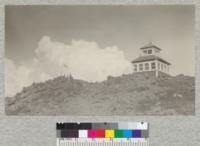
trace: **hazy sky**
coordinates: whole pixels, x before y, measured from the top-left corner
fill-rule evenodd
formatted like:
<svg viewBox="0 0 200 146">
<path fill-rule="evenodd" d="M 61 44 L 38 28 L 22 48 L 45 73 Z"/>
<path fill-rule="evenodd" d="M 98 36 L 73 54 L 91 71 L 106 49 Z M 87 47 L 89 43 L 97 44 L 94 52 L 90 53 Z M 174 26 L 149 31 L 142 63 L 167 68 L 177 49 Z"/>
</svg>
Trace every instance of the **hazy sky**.
<svg viewBox="0 0 200 146">
<path fill-rule="evenodd" d="M 177 6 L 6 6 L 6 13 L 5 31 L 6 41 L 6 58 L 14 62 L 17 67 L 29 61 L 35 57 L 35 52 L 38 47 L 41 40 L 47 44 L 54 42 L 58 42 L 73 46 L 72 40 L 78 41 L 81 40 L 83 44 L 88 42 L 92 42 L 97 44 L 96 48 L 115 47 L 124 52 L 125 59 L 131 61 L 139 56 L 139 48 L 145 45 L 150 41 L 162 49 L 162 57 L 171 63 L 171 75 L 181 74 L 194 75 L 194 40 L 194 6 L 175 5 Z M 115 54 L 119 54 L 115 56 L 120 56 L 120 52 Z M 47 35 L 46 39 L 42 38 Z"/>
</svg>

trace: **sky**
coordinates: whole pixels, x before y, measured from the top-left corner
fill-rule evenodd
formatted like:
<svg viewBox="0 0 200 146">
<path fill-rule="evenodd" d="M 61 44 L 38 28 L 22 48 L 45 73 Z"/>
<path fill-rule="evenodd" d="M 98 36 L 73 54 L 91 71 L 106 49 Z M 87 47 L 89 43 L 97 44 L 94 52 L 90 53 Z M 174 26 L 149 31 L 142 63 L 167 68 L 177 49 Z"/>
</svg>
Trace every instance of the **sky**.
<svg viewBox="0 0 200 146">
<path fill-rule="evenodd" d="M 172 64 L 170 72 L 173 75 L 184 74 L 194 76 L 195 70 L 195 55 L 194 46 L 195 42 L 194 17 L 194 6 L 185 5 L 163 6 L 155 6 L 6 6 L 5 25 L 5 46 L 6 68 L 6 92 L 7 96 L 12 96 L 24 87 L 29 85 L 33 82 L 43 81 L 61 74 L 70 73 L 76 78 L 92 82 L 105 80 L 109 75 L 114 76 L 118 76 L 124 74 L 131 73 L 131 61 L 139 56 L 139 48 L 151 42 L 162 49 L 160 56 Z"/>
</svg>

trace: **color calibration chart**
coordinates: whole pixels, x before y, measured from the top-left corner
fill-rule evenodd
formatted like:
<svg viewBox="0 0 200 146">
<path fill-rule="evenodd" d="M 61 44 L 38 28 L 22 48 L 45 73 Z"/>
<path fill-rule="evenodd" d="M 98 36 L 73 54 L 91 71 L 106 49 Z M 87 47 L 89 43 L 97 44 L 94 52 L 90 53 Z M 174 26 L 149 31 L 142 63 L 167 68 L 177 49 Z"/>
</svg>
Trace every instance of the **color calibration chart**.
<svg viewBox="0 0 200 146">
<path fill-rule="evenodd" d="M 149 146 L 149 126 L 147 122 L 128 122 L 124 123 L 125 122 L 121 123 L 57 123 L 56 127 L 57 133 L 57 146 Z"/>
</svg>

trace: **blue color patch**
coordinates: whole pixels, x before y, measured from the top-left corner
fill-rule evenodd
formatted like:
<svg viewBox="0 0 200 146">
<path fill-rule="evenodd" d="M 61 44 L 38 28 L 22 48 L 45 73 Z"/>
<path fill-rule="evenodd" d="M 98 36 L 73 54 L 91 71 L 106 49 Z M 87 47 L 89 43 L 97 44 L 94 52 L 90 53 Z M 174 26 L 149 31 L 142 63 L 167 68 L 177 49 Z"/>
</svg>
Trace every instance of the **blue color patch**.
<svg viewBox="0 0 200 146">
<path fill-rule="evenodd" d="M 126 138 L 131 138 L 132 136 L 132 130 L 123 130 L 123 137 Z"/>
</svg>

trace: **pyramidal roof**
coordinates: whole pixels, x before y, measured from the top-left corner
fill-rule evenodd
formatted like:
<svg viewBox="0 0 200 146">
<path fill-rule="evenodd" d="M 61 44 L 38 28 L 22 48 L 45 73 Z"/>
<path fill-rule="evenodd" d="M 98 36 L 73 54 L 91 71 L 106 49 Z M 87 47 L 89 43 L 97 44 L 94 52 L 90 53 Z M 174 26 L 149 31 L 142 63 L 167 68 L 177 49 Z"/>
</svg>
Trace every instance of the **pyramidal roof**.
<svg viewBox="0 0 200 146">
<path fill-rule="evenodd" d="M 149 43 L 139 49 L 153 48 L 157 48 L 155 49 L 162 50 L 160 48 L 155 45 L 151 42 L 149 42 Z"/>
<path fill-rule="evenodd" d="M 148 61 L 158 60 L 165 63 L 169 65 L 170 65 L 172 64 L 167 61 L 157 56 L 153 55 L 148 55 L 150 56 L 141 56 L 132 61 L 132 63 L 136 63 Z"/>
</svg>

